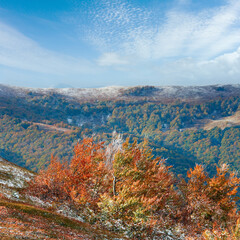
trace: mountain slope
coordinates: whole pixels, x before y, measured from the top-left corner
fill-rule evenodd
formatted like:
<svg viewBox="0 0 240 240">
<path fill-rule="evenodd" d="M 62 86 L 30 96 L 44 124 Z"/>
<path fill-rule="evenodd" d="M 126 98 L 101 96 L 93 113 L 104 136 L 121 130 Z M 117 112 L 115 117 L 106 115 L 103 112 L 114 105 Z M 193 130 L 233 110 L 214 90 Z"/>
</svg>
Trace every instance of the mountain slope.
<svg viewBox="0 0 240 240">
<path fill-rule="evenodd" d="M 113 233 L 95 228 L 88 224 L 84 223 L 65 217 L 61 215 L 48 210 L 43 209 L 35 206 L 23 203 L 18 203 L 4 200 L 0 200 L 0 238 L 3 239 L 64 239 L 72 240 L 73 239 L 79 240 L 106 239 L 120 239 L 118 235 Z M 121 237 L 121 239 L 127 239 L 122 237 Z"/>
<path fill-rule="evenodd" d="M 231 116 L 226 117 L 215 120 L 210 120 L 205 124 L 204 128 L 205 130 L 209 130 L 215 127 L 219 127 L 219 128 L 223 129 L 227 127 L 238 126 L 240 126 L 240 111 L 237 112 Z"/>
<path fill-rule="evenodd" d="M 119 239 L 119 236 L 113 233 L 95 228 L 88 224 L 62 215 L 54 211 L 53 203 L 49 204 L 45 204 L 37 199 L 27 195 L 22 190 L 26 187 L 26 182 L 30 180 L 35 174 L 8 161 L 0 158 L 0 234 L 0 238 L 3 239 L 74 239 L 79 240 L 86 239 Z"/>
<path fill-rule="evenodd" d="M 19 191 L 20 190 L 25 187 L 26 182 L 30 180 L 35 174 L 8 161 L 0 157 L 0 191 L 3 196 L 8 198 L 9 199 L 17 200 L 22 198 L 20 197 L 22 197 Z"/>
</svg>

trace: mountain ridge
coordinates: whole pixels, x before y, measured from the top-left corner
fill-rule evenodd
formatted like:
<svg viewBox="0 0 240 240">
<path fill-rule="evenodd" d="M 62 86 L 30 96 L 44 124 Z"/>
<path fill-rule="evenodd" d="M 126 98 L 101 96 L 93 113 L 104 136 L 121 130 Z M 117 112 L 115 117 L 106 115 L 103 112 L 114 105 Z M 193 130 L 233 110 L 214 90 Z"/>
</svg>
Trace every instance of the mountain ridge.
<svg viewBox="0 0 240 240">
<path fill-rule="evenodd" d="M 11 86 L 0 84 L 0 97 L 12 96 L 25 97 L 32 94 L 55 94 L 63 96 L 68 98 L 82 101 L 95 100 L 140 100 L 158 101 L 167 100 L 182 100 L 182 101 L 210 99 L 219 97 L 240 96 L 240 84 L 217 85 L 197 86 L 141 86 L 127 87 L 113 86 L 98 88 L 35 88 L 19 87 Z"/>
</svg>

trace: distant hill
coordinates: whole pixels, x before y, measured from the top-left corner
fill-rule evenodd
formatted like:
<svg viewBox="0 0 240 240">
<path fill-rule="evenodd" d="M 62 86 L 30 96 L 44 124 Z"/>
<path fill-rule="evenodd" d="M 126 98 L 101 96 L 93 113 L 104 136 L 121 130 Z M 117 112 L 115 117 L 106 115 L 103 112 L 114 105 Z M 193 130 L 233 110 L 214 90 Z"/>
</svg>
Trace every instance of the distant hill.
<svg viewBox="0 0 240 240">
<path fill-rule="evenodd" d="M 100 101 L 105 100 L 127 100 L 132 101 L 137 100 L 160 101 L 175 100 L 177 99 L 185 101 L 200 100 L 208 100 L 220 97 L 240 96 L 240 84 L 230 85 L 222 85 L 200 86 L 147 86 L 125 87 L 120 87 L 116 86 L 97 88 L 68 88 L 59 86 L 55 88 L 30 88 L 14 87 L 0 84 L 0 97 L 6 96 L 10 96 L 26 98 L 30 95 L 42 95 L 53 94 L 65 97 L 69 99 L 75 99 L 83 101 L 98 100 Z"/>
</svg>

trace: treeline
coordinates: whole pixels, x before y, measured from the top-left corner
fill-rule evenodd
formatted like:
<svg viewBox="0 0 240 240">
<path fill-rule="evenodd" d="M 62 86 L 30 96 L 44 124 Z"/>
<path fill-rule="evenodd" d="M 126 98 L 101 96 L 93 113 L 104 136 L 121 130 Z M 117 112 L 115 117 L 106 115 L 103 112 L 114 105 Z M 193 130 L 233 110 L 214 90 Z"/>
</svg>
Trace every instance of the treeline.
<svg viewBox="0 0 240 240">
<path fill-rule="evenodd" d="M 216 167 L 216 175 L 210 178 L 202 165 L 196 165 L 193 169 L 189 169 L 186 180 L 180 178 L 176 178 L 170 170 L 171 166 L 166 166 L 165 161 L 158 157 L 154 157 L 146 141 L 140 144 L 135 141 L 131 144 L 128 139 L 124 142 L 119 136 L 115 136 L 110 144 L 106 145 L 102 142 L 94 142 L 92 138 L 85 138 L 74 147 L 74 155 L 69 164 L 52 157 L 51 163 L 46 170 L 42 170 L 38 176 L 30 183 L 27 192 L 43 200 L 53 203 L 57 210 L 59 206 L 66 205 L 86 221 L 123 234 L 132 239 L 182 239 L 239 239 L 239 215 L 236 208 L 237 192 L 240 181 L 237 175 L 229 170 L 226 164 Z"/>
</svg>

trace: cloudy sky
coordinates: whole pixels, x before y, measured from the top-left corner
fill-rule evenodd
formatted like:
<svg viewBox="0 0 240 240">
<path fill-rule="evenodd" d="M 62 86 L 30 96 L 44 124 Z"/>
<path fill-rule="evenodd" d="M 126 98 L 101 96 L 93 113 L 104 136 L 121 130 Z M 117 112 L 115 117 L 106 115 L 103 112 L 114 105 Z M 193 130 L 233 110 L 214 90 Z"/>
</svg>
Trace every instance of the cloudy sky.
<svg viewBox="0 0 240 240">
<path fill-rule="evenodd" d="M 110 0 L 0 0 L 0 83 L 28 87 L 88 87 L 150 85 L 198 85 L 221 84 L 240 84 L 240 0 L 234 0 Z"/>
</svg>

